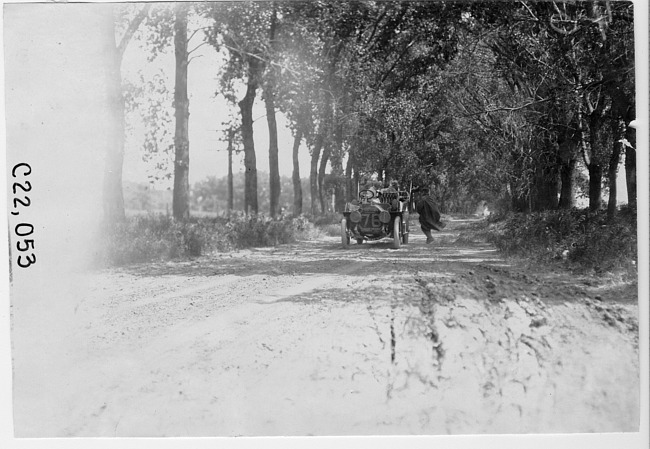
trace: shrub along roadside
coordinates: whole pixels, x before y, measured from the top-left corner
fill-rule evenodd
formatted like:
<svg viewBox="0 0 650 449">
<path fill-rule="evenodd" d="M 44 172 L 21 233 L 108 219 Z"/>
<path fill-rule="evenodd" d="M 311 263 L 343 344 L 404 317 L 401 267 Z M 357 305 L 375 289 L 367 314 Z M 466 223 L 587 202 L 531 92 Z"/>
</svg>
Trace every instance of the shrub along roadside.
<svg viewBox="0 0 650 449">
<path fill-rule="evenodd" d="M 510 214 L 492 217 L 467 233 L 476 237 L 481 237 L 492 243 L 501 251 L 507 255 L 522 256 L 537 262 L 550 262 L 560 260 L 565 260 L 576 268 L 593 269 L 597 271 L 608 271 L 625 270 L 631 273 L 636 271 L 637 251 L 637 225 L 636 208 L 623 206 L 614 218 L 608 218 L 606 211 L 591 212 L 587 209 L 578 209 L 555 211 L 546 211 L 527 214 Z"/>
<path fill-rule="evenodd" d="M 309 237 L 315 229 L 305 217 L 272 220 L 262 215 L 252 216 L 237 214 L 227 218 L 193 218 L 186 222 L 178 222 L 168 215 L 154 214 L 150 215 L 130 217 L 124 222 L 103 229 L 99 239 L 99 250 L 96 254 L 96 262 L 102 266 L 118 266 L 132 263 L 179 259 L 195 257 L 212 252 L 223 252 L 252 247 L 273 246 Z"/>
</svg>

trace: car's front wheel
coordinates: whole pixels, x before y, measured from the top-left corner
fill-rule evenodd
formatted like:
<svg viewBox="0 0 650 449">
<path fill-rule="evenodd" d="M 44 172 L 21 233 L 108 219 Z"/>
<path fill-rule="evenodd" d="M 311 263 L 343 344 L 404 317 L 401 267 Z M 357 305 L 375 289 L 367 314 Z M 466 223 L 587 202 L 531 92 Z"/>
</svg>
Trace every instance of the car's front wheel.
<svg viewBox="0 0 650 449">
<path fill-rule="evenodd" d="M 400 233 L 401 229 L 401 221 L 400 217 L 395 217 L 394 221 L 393 222 L 393 241 L 392 248 L 395 249 L 399 249 L 401 244 L 401 237 Z"/>
<path fill-rule="evenodd" d="M 346 218 L 343 218 L 341 222 L 341 240 L 343 248 L 348 248 L 350 243 L 350 239 L 349 235 L 347 231 L 347 222 Z"/>
</svg>

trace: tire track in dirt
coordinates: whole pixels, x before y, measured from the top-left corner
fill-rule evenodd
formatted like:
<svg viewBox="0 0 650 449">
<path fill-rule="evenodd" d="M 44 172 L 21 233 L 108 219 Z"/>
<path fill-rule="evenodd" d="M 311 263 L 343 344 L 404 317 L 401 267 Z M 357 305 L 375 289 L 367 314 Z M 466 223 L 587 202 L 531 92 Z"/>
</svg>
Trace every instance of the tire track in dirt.
<svg viewBox="0 0 650 449">
<path fill-rule="evenodd" d="M 427 337 L 431 351 L 420 356 L 422 370 L 415 375 L 429 404 L 449 404 L 444 410 L 416 399 L 408 401 L 416 408 L 421 403 L 422 421 L 428 423 L 419 430 L 437 433 L 528 432 L 595 432 L 625 430 L 632 431 L 638 428 L 638 319 L 635 306 L 623 297 L 625 304 L 605 303 L 582 285 L 582 280 L 568 275 L 514 269 L 497 257 L 475 258 L 464 255 L 483 251 L 484 244 L 475 251 L 470 244 L 459 248 L 452 243 L 440 245 L 432 251 L 415 240 L 407 255 L 393 254 L 403 264 L 398 274 L 393 274 L 393 283 L 406 290 L 415 283 L 421 291 L 418 333 Z M 396 324 L 400 319 L 394 312 L 402 313 L 402 320 L 414 322 L 413 310 L 407 311 L 393 301 L 389 320 L 373 324 L 377 328 L 390 326 L 390 344 L 392 364 L 400 358 L 400 336 Z M 389 396 L 395 401 L 397 388 L 391 387 Z M 413 291 L 410 304 L 418 303 Z M 384 260 L 383 268 L 389 271 L 390 265 Z M 419 257 L 428 252 L 428 260 Z M 403 274 L 410 271 L 411 280 Z"/>
<path fill-rule="evenodd" d="M 513 274 L 506 270 L 480 266 L 469 267 L 461 264 L 451 268 L 457 274 L 456 281 L 420 273 L 414 278 L 426 295 L 424 314 L 438 332 L 436 342 L 442 348 L 441 378 L 447 380 L 438 387 L 453 395 L 459 373 L 469 373 L 474 388 L 466 391 L 465 401 L 471 401 L 473 406 L 457 409 L 457 420 L 448 420 L 452 432 L 555 432 L 635 430 L 638 426 L 638 359 L 634 317 L 617 309 L 619 316 L 607 321 L 592 313 L 598 305 L 584 298 L 574 298 L 570 303 L 561 282 L 556 289 L 542 286 L 551 303 L 546 303 L 536 296 L 540 287 L 534 279 L 529 282 L 512 282 Z"/>
</svg>

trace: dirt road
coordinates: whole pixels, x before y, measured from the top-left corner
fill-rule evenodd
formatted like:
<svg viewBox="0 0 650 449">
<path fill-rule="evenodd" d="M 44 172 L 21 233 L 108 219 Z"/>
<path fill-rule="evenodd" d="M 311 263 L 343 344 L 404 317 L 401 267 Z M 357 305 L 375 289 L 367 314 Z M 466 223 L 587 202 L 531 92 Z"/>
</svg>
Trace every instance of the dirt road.
<svg viewBox="0 0 650 449">
<path fill-rule="evenodd" d="M 68 321 L 58 329 L 57 351 L 50 351 L 43 328 L 50 319 L 29 317 L 31 312 L 14 307 L 14 396 L 16 436 L 204 436 L 516 433 L 637 431 L 639 423 L 638 309 L 635 286 L 531 268 L 503 260 L 490 245 L 457 240 L 462 221 L 455 221 L 428 246 L 418 231 L 402 249 L 390 250 L 388 241 L 341 248 L 339 240 L 330 236 L 311 242 L 204 257 L 191 262 L 144 265 L 83 275 L 67 291 L 78 299 L 70 303 Z"/>
</svg>

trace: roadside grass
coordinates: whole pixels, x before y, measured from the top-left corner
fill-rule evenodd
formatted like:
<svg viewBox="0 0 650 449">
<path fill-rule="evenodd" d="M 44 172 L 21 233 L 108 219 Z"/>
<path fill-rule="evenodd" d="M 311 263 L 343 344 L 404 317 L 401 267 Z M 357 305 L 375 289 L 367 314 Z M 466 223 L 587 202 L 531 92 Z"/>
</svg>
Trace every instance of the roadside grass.
<svg viewBox="0 0 650 449">
<path fill-rule="evenodd" d="M 342 213 L 334 212 L 330 212 L 313 218 L 314 227 L 317 229 L 320 235 L 325 235 L 331 237 L 337 237 L 341 235 L 341 228 L 340 224 L 343 217 Z"/>
<path fill-rule="evenodd" d="M 312 224 L 304 217 L 272 219 L 261 214 L 249 216 L 240 213 L 225 217 L 194 217 L 185 222 L 178 222 L 166 214 L 129 215 L 125 221 L 103 229 L 98 238 L 99 246 L 95 262 L 101 266 L 119 266 L 134 263 L 191 258 L 214 252 L 225 252 L 252 247 L 273 246 L 313 238 L 319 233 Z"/>
<path fill-rule="evenodd" d="M 332 237 L 339 237 L 341 234 L 341 228 L 340 224 L 329 224 L 327 225 L 322 225 L 318 227 L 322 234 Z"/>
<path fill-rule="evenodd" d="M 592 270 L 598 272 L 623 272 L 635 277 L 637 272 L 637 229 L 636 208 L 628 206 L 622 206 L 615 217 L 610 219 L 605 211 L 592 212 L 587 209 L 577 209 L 557 211 L 547 211 L 525 214 L 510 213 L 505 215 L 499 215 L 465 225 L 458 241 L 475 241 L 492 243 L 505 255 L 525 258 L 538 263 L 561 263 L 568 268 L 576 270 Z"/>
</svg>

